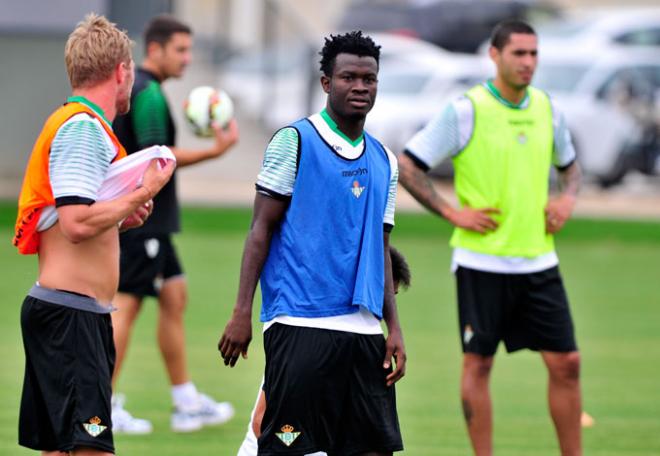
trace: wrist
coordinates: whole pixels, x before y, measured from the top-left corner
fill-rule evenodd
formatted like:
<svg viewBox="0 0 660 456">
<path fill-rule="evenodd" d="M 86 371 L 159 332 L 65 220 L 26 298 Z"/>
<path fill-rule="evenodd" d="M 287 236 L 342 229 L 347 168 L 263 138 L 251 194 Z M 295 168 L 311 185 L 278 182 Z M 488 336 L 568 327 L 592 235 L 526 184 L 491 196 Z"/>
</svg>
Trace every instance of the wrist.
<svg viewBox="0 0 660 456">
<path fill-rule="evenodd" d="M 216 143 L 213 148 L 209 151 L 209 156 L 212 157 L 217 157 L 223 154 L 226 149 L 222 144 Z"/>
<path fill-rule="evenodd" d="M 442 206 L 440 210 L 440 215 L 448 221 L 453 224 L 453 219 L 456 212 L 456 210 L 451 206 L 447 204 L 447 205 Z"/>
<path fill-rule="evenodd" d="M 566 207 L 571 211 L 572 211 L 575 206 L 576 202 L 576 196 L 572 194 L 568 193 L 562 193 L 559 198 L 565 206 Z"/>
<path fill-rule="evenodd" d="M 387 322 L 386 320 L 386 325 L 388 332 L 388 334 L 401 333 L 401 328 L 399 322 L 397 321 Z"/>
</svg>

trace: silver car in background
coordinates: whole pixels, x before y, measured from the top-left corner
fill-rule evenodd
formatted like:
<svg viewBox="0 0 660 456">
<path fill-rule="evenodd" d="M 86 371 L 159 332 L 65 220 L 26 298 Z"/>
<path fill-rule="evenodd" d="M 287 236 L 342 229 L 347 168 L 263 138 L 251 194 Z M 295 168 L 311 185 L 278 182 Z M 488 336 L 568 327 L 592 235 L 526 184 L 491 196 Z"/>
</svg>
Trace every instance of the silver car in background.
<svg viewBox="0 0 660 456">
<path fill-rule="evenodd" d="M 559 109 L 564 113 L 578 153 L 578 158 L 584 171 L 606 187 L 618 183 L 640 158 L 634 154 L 654 152 L 640 150 L 641 145 L 657 126 L 655 107 L 657 94 L 660 89 L 660 52 L 652 47 L 569 47 L 542 46 L 537 72 L 534 79 L 534 85 L 548 92 Z M 638 169 L 651 174 L 655 169 Z"/>
</svg>

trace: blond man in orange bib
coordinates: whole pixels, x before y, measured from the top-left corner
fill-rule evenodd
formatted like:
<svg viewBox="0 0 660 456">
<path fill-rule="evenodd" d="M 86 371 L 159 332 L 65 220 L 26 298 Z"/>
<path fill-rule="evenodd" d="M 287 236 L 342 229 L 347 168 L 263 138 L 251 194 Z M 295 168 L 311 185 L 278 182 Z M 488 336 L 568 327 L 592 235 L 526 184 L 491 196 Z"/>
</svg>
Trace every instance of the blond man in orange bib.
<svg viewBox="0 0 660 456">
<path fill-rule="evenodd" d="M 110 418 L 111 378 L 115 357 L 110 316 L 110 302 L 117 288 L 119 263 L 118 231 L 142 225 L 151 212 L 152 198 L 170 178 L 174 168 L 173 161 L 161 168 L 153 162 L 145 173 L 140 186 L 113 200 L 99 202 L 99 191 L 111 164 L 127 155 L 113 132 L 111 123 L 115 116 L 128 110 L 134 71 L 130 38 L 103 17 L 89 14 L 70 35 L 65 48 L 65 62 L 72 89 L 72 97 L 49 117 L 35 144 L 27 168 L 20 196 L 14 243 L 21 254 L 38 254 L 39 269 L 37 281 L 23 302 L 21 322 L 26 360 L 25 375 L 19 422 L 19 444 L 40 451 L 45 455 L 114 455 Z"/>
</svg>

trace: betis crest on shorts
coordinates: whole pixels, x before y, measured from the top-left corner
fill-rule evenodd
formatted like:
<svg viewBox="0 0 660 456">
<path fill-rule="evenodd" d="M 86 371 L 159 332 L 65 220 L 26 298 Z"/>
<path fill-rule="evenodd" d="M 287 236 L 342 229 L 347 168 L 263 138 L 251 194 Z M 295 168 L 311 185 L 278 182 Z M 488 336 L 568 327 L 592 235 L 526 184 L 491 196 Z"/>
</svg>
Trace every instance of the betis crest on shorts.
<svg viewBox="0 0 660 456">
<path fill-rule="evenodd" d="M 276 435 L 288 448 L 292 444 L 301 433 L 302 432 L 294 432 L 294 427 L 290 425 L 284 425 L 281 429 L 282 433 L 276 433 Z"/>
<path fill-rule="evenodd" d="M 102 420 L 97 416 L 95 416 L 89 420 L 89 423 L 83 423 L 83 426 L 87 433 L 93 437 L 96 437 L 102 433 L 107 427 L 100 424 Z"/>
</svg>

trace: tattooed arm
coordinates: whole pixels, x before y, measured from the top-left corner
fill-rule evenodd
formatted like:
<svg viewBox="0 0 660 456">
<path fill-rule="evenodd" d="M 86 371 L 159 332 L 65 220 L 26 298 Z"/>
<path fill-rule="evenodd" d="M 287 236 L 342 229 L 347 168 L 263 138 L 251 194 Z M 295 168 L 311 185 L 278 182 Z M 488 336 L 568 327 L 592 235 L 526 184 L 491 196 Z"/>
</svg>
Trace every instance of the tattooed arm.
<svg viewBox="0 0 660 456">
<path fill-rule="evenodd" d="M 466 207 L 457 210 L 439 194 L 427 174 L 406 154 L 402 154 L 398 157 L 399 163 L 399 181 L 406 190 L 421 204 L 432 212 L 446 219 L 455 226 L 483 233 L 497 228 L 497 224 L 489 215 L 498 212 L 496 208 L 483 208 L 477 209 Z"/>
<path fill-rule="evenodd" d="M 559 195 L 549 200 L 545 209 L 546 217 L 546 232 L 553 234 L 559 231 L 570 217 L 574 208 L 581 178 L 581 170 L 576 160 L 565 168 L 559 170 L 559 180 L 561 191 Z"/>
</svg>

